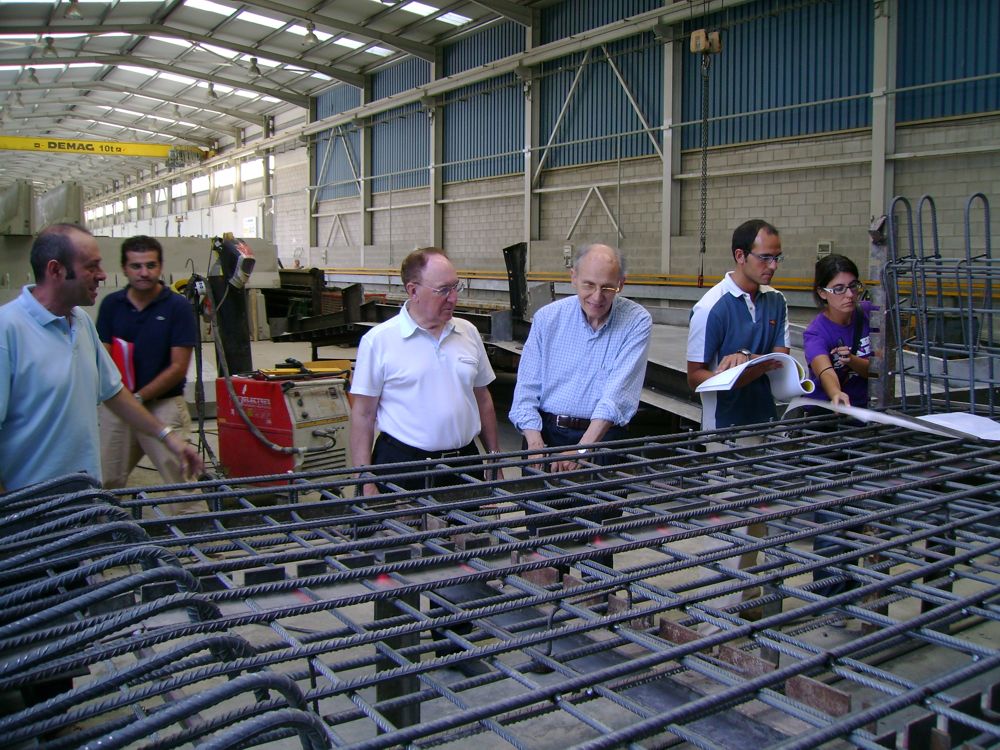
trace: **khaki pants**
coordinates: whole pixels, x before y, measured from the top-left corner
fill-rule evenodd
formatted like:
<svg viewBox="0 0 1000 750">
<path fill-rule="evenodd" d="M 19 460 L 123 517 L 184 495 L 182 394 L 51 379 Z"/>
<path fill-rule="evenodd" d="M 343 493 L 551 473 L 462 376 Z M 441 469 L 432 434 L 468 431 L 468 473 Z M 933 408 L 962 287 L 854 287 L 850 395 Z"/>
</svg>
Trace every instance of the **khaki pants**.
<svg viewBox="0 0 1000 750">
<path fill-rule="evenodd" d="M 129 476 L 144 455 L 148 456 L 160 474 L 164 483 L 177 484 L 185 481 L 179 461 L 166 445 L 154 436 L 149 436 L 134 430 L 103 404 L 99 410 L 103 483 L 106 490 L 125 487 Z M 144 406 L 165 425 L 173 428 L 186 440 L 190 440 L 191 422 L 186 403 L 182 395 L 151 401 Z M 188 502 L 171 504 L 174 513 L 196 513 L 208 511 L 205 501 Z"/>
</svg>

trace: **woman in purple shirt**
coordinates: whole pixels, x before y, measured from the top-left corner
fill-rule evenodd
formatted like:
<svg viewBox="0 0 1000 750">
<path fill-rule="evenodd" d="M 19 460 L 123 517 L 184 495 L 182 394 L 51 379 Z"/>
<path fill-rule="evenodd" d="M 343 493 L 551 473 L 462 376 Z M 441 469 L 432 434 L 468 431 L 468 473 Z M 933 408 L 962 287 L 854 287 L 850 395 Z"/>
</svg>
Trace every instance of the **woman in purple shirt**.
<svg viewBox="0 0 1000 750">
<path fill-rule="evenodd" d="M 804 353 L 810 368 L 810 376 L 816 387 L 810 396 L 820 400 L 826 399 L 837 404 L 867 407 L 868 398 L 869 358 L 871 354 L 869 319 L 871 303 L 859 300 L 864 288 L 854 262 L 842 255 L 832 254 L 819 260 L 816 264 L 813 293 L 821 312 L 809 325 L 804 333 Z"/>
</svg>

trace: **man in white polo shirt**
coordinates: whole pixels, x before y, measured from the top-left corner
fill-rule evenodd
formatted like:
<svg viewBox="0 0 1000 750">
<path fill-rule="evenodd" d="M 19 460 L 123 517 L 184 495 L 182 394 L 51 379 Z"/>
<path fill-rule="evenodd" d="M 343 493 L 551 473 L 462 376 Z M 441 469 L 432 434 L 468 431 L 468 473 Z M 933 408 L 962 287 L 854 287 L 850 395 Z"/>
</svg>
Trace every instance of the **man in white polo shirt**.
<svg viewBox="0 0 1000 750">
<path fill-rule="evenodd" d="M 452 318 L 457 299 L 464 286 L 444 251 L 434 247 L 415 250 L 402 262 L 401 275 L 408 299 L 398 315 L 372 329 L 361 339 L 351 385 L 353 401 L 350 442 L 354 464 L 360 467 L 478 453 L 473 439 L 479 434 L 486 450 L 494 453 L 499 448 L 495 408 L 487 387 L 495 378 L 478 330 L 468 321 Z M 422 479 L 398 482 L 406 489 L 422 489 Z M 365 495 L 378 494 L 376 483 L 364 484 Z M 380 434 L 374 439 L 376 424 Z"/>
</svg>

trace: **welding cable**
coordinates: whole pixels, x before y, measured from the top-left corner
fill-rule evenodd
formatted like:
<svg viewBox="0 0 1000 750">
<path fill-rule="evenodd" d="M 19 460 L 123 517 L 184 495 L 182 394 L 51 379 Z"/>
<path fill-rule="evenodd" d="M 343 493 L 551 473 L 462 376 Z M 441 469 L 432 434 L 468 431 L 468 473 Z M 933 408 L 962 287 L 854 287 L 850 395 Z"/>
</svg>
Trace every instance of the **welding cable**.
<svg viewBox="0 0 1000 750">
<path fill-rule="evenodd" d="M 316 446 L 304 448 L 293 446 L 281 446 L 270 440 L 252 421 L 245 411 L 241 402 L 234 389 L 225 354 L 220 337 L 219 328 L 216 323 L 212 328 L 219 366 L 228 393 L 233 407 L 240 418 L 246 425 L 253 436 L 263 445 L 274 452 L 289 455 L 294 455 L 318 452 L 328 450 L 330 446 Z M 214 318 L 217 310 L 210 286 L 205 284 L 205 295 L 211 307 L 210 315 Z M 227 284 L 226 295 L 230 291 Z"/>
<path fill-rule="evenodd" d="M 200 323 L 196 327 L 196 342 L 194 347 L 195 361 L 195 381 L 194 385 L 195 401 L 195 409 L 198 421 L 199 448 L 209 460 L 212 466 L 218 466 L 218 461 L 206 436 L 205 425 L 206 405 L 203 374 L 202 337 L 202 329 Z M 205 278 L 194 272 L 193 259 L 188 259 L 188 263 L 191 267 L 192 271 L 185 288 L 185 294 L 193 307 L 196 320 L 201 320 L 199 312 L 201 307 L 200 290 L 209 288 Z"/>
</svg>

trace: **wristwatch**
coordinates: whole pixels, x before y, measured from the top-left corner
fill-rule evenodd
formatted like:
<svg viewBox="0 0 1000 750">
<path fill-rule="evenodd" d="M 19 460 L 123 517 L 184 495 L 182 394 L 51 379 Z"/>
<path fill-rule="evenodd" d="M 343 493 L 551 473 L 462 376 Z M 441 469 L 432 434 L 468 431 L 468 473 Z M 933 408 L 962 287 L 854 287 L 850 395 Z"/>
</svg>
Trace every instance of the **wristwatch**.
<svg viewBox="0 0 1000 750">
<path fill-rule="evenodd" d="M 139 404 L 143 404 L 144 402 L 144 398 L 138 391 L 133 394 L 135 398 Z"/>
<path fill-rule="evenodd" d="M 747 362 L 751 361 L 752 356 L 752 352 L 746 348 L 742 348 L 737 351 L 742 354 L 747 358 Z"/>
</svg>

